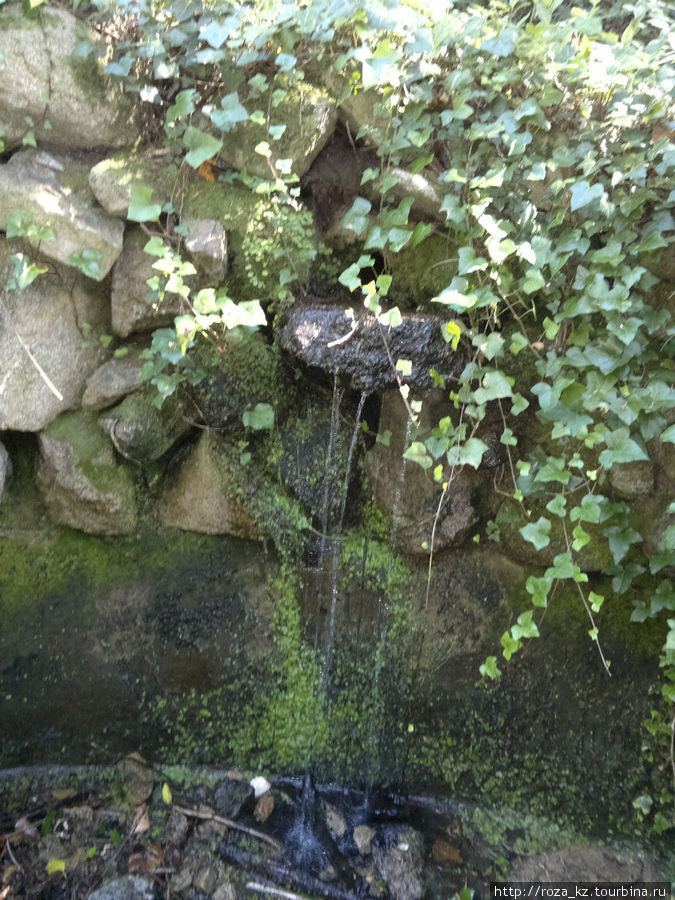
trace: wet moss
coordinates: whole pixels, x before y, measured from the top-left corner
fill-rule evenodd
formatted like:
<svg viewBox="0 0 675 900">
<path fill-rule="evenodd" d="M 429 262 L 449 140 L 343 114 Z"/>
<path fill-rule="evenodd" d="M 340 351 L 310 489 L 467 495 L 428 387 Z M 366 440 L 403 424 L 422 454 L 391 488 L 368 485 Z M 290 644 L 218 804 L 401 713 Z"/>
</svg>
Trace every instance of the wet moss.
<svg viewBox="0 0 675 900">
<path fill-rule="evenodd" d="M 449 285 L 457 270 L 457 248 L 450 238 L 439 235 L 431 235 L 418 245 L 409 249 L 405 248 L 400 252 L 392 255 L 388 261 L 393 277 L 391 295 L 398 303 L 413 306 L 427 304 Z"/>
</svg>

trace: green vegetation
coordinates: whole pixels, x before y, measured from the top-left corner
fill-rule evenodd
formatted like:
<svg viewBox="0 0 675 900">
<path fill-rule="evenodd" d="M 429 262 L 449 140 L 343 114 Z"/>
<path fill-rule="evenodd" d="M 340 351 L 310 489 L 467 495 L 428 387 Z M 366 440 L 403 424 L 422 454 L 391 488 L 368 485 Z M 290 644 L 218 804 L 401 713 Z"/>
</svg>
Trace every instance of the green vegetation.
<svg viewBox="0 0 675 900">
<path fill-rule="evenodd" d="M 675 51 L 672 42 L 672 15 L 666 0 L 575 5 L 562 0 L 433 4 L 377 2 L 364 8 L 352 0 L 322 0 L 300 5 L 274 0 L 229 5 L 96 0 L 102 14 L 136 16 L 136 30 L 120 33 L 108 71 L 131 91 L 153 99 L 147 141 L 161 133 L 174 163 L 258 197 L 238 244 L 237 278 L 193 292 L 185 280 L 195 271 L 180 255 L 179 202 L 156 203 L 142 186 L 132 193 L 132 219 L 161 227 L 145 248 L 157 258 L 154 291 L 179 293 L 192 307 L 172 328 L 155 334 L 145 373 L 166 399 L 183 380 L 195 385 L 205 376 L 193 348 L 202 337 L 217 343 L 228 329 L 260 327 L 306 283 L 321 245 L 303 201 L 293 159 L 274 151 L 296 114 L 281 122 L 289 92 L 305 82 L 335 88 L 355 145 L 371 147 L 378 163 L 366 169 L 342 224 L 355 238 L 340 281 L 386 325 L 395 328 L 402 318 L 391 300 L 433 303 L 447 313 L 446 340 L 470 359 L 457 381 L 443 386 L 459 413 L 415 432 L 407 456 L 430 471 L 446 493 L 460 466 L 479 467 L 489 446 L 477 435 L 488 415 L 497 415 L 508 477 L 507 502 L 489 533 L 515 528 L 542 568 L 526 581 L 526 606 L 501 637 L 500 655 L 507 662 L 541 631 L 548 606 L 570 587 L 587 634 L 608 674 L 612 671 L 599 625 L 602 612 L 624 595 L 635 599 L 633 621 L 655 620 L 665 638 L 659 653 L 664 682 L 650 714 L 649 732 L 670 765 L 675 724 L 675 597 L 671 582 L 675 526 L 636 512 L 616 478 L 628 463 L 652 464 L 657 492 L 667 492 L 674 442 L 672 285 Z M 288 594 L 281 592 L 278 701 L 282 710 L 298 703 L 315 717 L 316 743 L 325 735 L 317 683 L 319 661 L 299 643 L 297 615 Z M 662 832 L 672 815 L 675 787 L 665 773 L 662 786 L 641 797 L 637 808 Z M 219 175 L 229 142 L 254 127 L 260 131 L 251 160 Z M 482 675 L 497 678 L 503 665 L 495 654 L 481 665 Z M 308 753 L 306 732 L 299 725 L 291 753 Z M 432 201 L 422 204 L 410 187 L 413 175 Z M 278 735 L 281 723 L 265 708 L 264 727 Z M 590 576 L 597 571 L 605 577 L 603 594 L 591 588 Z M 38 273 L 24 267 L 16 273 L 19 286 Z M 270 424 L 268 413 L 259 410 L 252 429 Z M 375 642 L 375 672 L 386 672 Z M 253 409 L 273 399 L 255 395 Z"/>
</svg>

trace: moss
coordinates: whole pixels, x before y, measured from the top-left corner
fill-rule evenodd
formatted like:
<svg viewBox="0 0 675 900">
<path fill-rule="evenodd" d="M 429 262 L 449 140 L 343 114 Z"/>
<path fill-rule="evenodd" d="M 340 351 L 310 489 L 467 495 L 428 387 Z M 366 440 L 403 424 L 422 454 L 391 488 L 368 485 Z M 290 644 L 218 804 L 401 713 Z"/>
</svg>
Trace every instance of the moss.
<svg viewBox="0 0 675 900">
<path fill-rule="evenodd" d="M 123 505 L 131 511 L 135 507 L 133 479 L 129 471 L 115 461 L 110 443 L 96 421 L 96 414 L 78 411 L 63 414 L 46 427 L 45 434 L 70 447 L 76 456 L 78 467 L 94 487 L 103 494 L 113 493 L 122 497 Z"/>
<path fill-rule="evenodd" d="M 77 22 L 75 28 L 75 49 L 68 59 L 68 65 L 75 83 L 82 92 L 94 97 L 105 96 L 107 88 L 103 73 L 103 63 L 98 57 L 92 40 L 90 31 L 81 22 Z M 84 51 L 89 47 L 89 52 Z"/>
<path fill-rule="evenodd" d="M 449 236 L 431 235 L 418 245 L 410 249 L 404 248 L 400 253 L 388 255 L 387 259 L 393 278 L 390 296 L 398 303 L 412 306 L 427 304 L 444 289 L 448 286 L 457 271 L 457 248 Z"/>
</svg>

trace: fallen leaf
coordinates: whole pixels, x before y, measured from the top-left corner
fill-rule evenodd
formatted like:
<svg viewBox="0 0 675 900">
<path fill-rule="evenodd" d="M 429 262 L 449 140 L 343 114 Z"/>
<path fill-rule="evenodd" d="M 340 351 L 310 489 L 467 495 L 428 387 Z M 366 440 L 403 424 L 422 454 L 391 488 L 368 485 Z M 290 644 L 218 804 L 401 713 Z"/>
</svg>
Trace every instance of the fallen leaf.
<svg viewBox="0 0 675 900">
<path fill-rule="evenodd" d="M 30 822 L 27 816 L 23 816 L 16 821 L 14 833 L 13 837 L 19 840 L 28 840 L 37 836 L 37 829 L 35 825 Z"/>
<path fill-rule="evenodd" d="M 270 793 L 266 793 L 258 799 L 254 809 L 254 816 L 258 822 L 265 822 L 273 812 L 275 803 L 274 796 Z"/>
<path fill-rule="evenodd" d="M 441 839 L 434 840 L 432 851 L 432 858 L 435 864 L 443 868 L 451 868 L 455 866 L 460 865 L 463 861 L 461 854 L 456 848 L 447 842 Z"/>
<path fill-rule="evenodd" d="M 145 833 L 150 827 L 150 822 L 147 808 L 140 807 L 136 812 L 135 818 L 137 823 L 134 829 L 134 833 Z"/>
</svg>

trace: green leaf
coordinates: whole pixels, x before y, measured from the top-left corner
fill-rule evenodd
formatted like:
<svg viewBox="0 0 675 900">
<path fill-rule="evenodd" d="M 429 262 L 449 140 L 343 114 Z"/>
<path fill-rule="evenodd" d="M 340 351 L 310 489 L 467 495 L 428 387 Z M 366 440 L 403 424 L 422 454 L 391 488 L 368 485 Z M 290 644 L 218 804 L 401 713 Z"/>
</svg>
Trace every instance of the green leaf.
<svg viewBox="0 0 675 900">
<path fill-rule="evenodd" d="M 450 465 L 469 465 L 476 469 L 480 466 L 484 454 L 488 448 L 486 444 L 482 440 L 475 438 L 470 438 L 462 445 L 455 445 L 448 449 L 447 458 Z"/>
<path fill-rule="evenodd" d="M 574 184 L 571 188 L 571 211 L 575 211 L 604 196 L 605 192 L 602 184 L 597 183 L 591 186 L 588 181 L 584 180 Z"/>
<path fill-rule="evenodd" d="M 139 222 L 156 221 L 161 213 L 161 204 L 151 203 L 152 193 L 152 188 L 144 185 L 134 184 L 130 187 L 131 199 L 127 214 L 127 218 L 132 221 Z M 162 243 L 162 254 L 164 251 L 164 246 Z"/>
<path fill-rule="evenodd" d="M 239 123 L 248 119 L 249 114 L 245 107 L 241 104 L 237 91 L 225 95 L 221 100 L 219 107 L 211 110 L 210 115 L 211 121 L 219 128 L 223 131 L 228 132 Z"/>
<path fill-rule="evenodd" d="M 474 391 L 474 397 L 477 403 L 483 404 L 491 400 L 502 398 L 511 397 L 512 395 L 511 379 L 506 376 L 499 370 L 490 370 L 483 376 L 481 387 Z"/>
<path fill-rule="evenodd" d="M 512 656 L 522 645 L 520 641 L 513 638 L 511 634 L 508 631 L 503 633 L 500 639 L 503 649 L 503 655 L 508 662 Z"/>
<path fill-rule="evenodd" d="M 65 875 L 66 868 L 66 864 L 65 860 L 61 859 L 50 859 L 46 865 L 46 871 L 48 875 L 60 873 Z"/>
<path fill-rule="evenodd" d="M 522 613 L 518 618 L 516 623 L 511 627 L 511 633 L 514 639 L 519 640 L 526 638 L 539 637 L 539 632 L 538 628 L 533 619 L 534 610 L 530 609 Z"/>
<path fill-rule="evenodd" d="M 403 455 L 405 459 L 412 461 L 419 465 L 424 469 L 430 468 L 433 464 L 433 460 L 428 454 L 425 445 L 419 441 L 414 441 Z"/>
<path fill-rule="evenodd" d="M 599 460 L 604 467 L 608 468 L 617 463 L 624 463 L 649 459 L 647 453 L 632 439 L 628 428 L 619 428 L 605 433 L 605 441 L 607 448 L 600 453 Z"/>
<path fill-rule="evenodd" d="M 538 607 L 547 607 L 548 593 L 552 584 L 552 579 L 545 577 L 529 576 L 526 583 L 526 589 L 532 596 L 532 604 Z"/>
<path fill-rule="evenodd" d="M 399 359 L 396 364 L 396 369 L 404 376 L 410 376 L 412 373 L 412 361 L 404 359 Z"/>
<path fill-rule="evenodd" d="M 570 552 L 566 552 L 557 555 L 553 561 L 553 566 L 548 568 L 545 572 L 545 576 L 551 578 L 557 578 L 564 579 L 573 578 L 575 574 L 575 569 Z"/>
<path fill-rule="evenodd" d="M 441 327 L 442 335 L 446 343 L 451 343 L 452 350 L 456 351 L 461 337 L 462 331 L 458 323 L 451 321 L 447 321 Z"/>
<path fill-rule="evenodd" d="M 530 294 L 541 289 L 546 283 L 541 273 L 538 269 L 530 268 L 526 271 L 524 280 L 520 284 L 522 289 L 525 293 Z"/>
<path fill-rule="evenodd" d="M 472 345 L 478 349 L 489 361 L 498 356 L 503 355 L 504 343 L 504 338 L 497 332 L 492 332 L 488 335 L 479 334 L 472 338 Z"/>
<path fill-rule="evenodd" d="M 581 550 L 591 539 L 590 535 L 578 524 L 573 530 L 573 537 L 574 539 L 572 545 L 574 551 L 577 552 Z"/>
<path fill-rule="evenodd" d="M 185 158 L 187 163 L 192 167 L 196 169 L 205 161 L 214 157 L 222 149 L 222 142 L 213 136 L 192 126 L 188 126 L 183 137 L 184 144 L 189 150 Z"/>
<path fill-rule="evenodd" d="M 94 249 L 88 248 L 79 252 L 71 253 L 67 260 L 68 264 L 78 269 L 89 278 L 96 280 L 101 280 L 101 275 L 100 264 L 103 255 L 101 251 Z"/>
<path fill-rule="evenodd" d="M 592 611 L 596 613 L 599 612 L 604 602 L 604 596 L 597 594 L 593 591 L 589 591 L 588 600 L 591 606 Z"/>
<path fill-rule="evenodd" d="M 488 677 L 492 679 L 497 679 L 502 674 L 497 665 L 497 660 L 495 656 L 489 656 L 479 668 L 480 674 L 484 677 Z"/>
<path fill-rule="evenodd" d="M 546 504 L 546 509 L 550 512 L 560 517 L 564 517 L 566 512 L 566 498 L 561 494 L 559 494 Z"/>
<path fill-rule="evenodd" d="M 460 247 L 458 251 L 459 261 L 459 266 L 458 271 L 459 275 L 468 274 L 472 272 L 484 270 L 489 263 L 482 257 L 476 257 L 473 247 Z"/>
<path fill-rule="evenodd" d="M 343 217 L 341 223 L 344 227 L 352 229 L 358 236 L 362 236 L 369 224 L 369 215 L 372 205 L 368 200 L 362 197 L 356 197 L 351 207 Z"/>
<path fill-rule="evenodd" d="M 164 782 L 162 788 L 162 798 L 163 802 L 167 805 L 171 805 L 173 801 L 172 794 L 169 784 L 166 782 Z"/>
<path fill-rule="evenodd" d="M 662 432 L 659 438 L 661 442 L 666 442 L 675 443 L 675 423 Z"/>
<path fill-rule="evenodd" d="M 520 332 L 516 332 L 512 335 L 509 350 L 514 355 L 516 355 L 525 347 L 529 345 L 528 339 Z"/>
<path fill-rule="evenodd" d="M 530 523 L 520 528 L 519 532 L 525 540 L 534 545 L 535 549 L 540 550 L 550 543 L 551 522 L 549 519 L 542 516 L 534 523 Z"/>
</svg>

